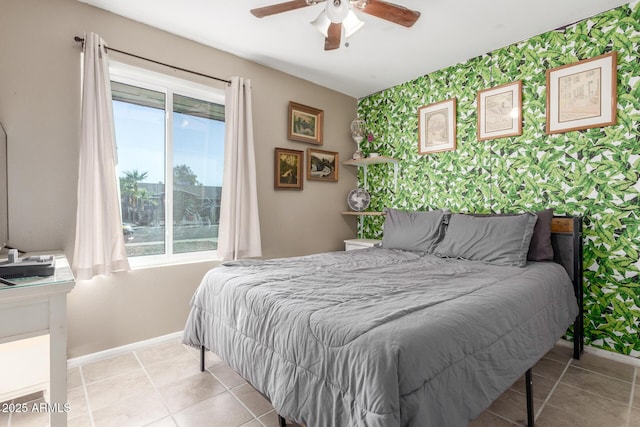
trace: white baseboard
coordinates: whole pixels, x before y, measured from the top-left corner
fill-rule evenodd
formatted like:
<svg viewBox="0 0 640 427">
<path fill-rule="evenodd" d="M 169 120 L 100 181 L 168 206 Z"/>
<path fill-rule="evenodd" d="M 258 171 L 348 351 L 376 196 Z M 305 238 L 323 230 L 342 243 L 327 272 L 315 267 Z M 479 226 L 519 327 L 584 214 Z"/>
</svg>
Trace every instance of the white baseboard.
<svg viewBox="0 0 640 427">
<path fill-rule="evenodd" d="M 586 345 L 584 347 L 584 353 L 588 353 L 603 358 L 638 367 L 640 367 L 640 359 L 630 356 L 617 353 Z M 573 342 L 564 339 L 560 339 L 557 343 L 562 346 L 565 347 L 573 348 Z"/>
<path fill-rule="evenodd" d="M 94 362 L 111 357 L 126 353 L 147 346 L 175 339 L 179 339 L 182 337 L 183 331 L 179 331 L 173 333 L 133 343 L 82 356 L 72 358 L 67 360 L 67 368 L 73 368 L 86 363 Z"/>
</svg>

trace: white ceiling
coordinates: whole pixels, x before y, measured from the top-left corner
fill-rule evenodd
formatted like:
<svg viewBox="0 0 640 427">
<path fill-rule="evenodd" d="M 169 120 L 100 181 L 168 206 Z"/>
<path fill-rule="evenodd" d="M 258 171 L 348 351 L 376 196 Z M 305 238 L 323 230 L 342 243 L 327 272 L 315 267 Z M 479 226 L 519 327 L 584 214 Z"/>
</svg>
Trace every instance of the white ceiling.
<svg viewBox="0 0 640 427">
<path fill-rule="evenodd" d="M 408 29 L 360 12 L 356 12 L 365 25 L 349 39 L 350 46 L 324 52 L 324 37 L 309 24 L 323 9 L 324 3 L 259 19 L 250 14 L 251 9 L 281 2 L 273 0 L 78 0 L 123 16 L 213 47 L 266 66 L 291 74 L 356 98 L 360 98 L 482 54 L 583 19 L 627 3 L 628 0 L 410 0 L 396 0 L 392 2 L 422 13 L 415 26 Z M 112 46 L 124 50 L 127 46 Z"/>
</svg>

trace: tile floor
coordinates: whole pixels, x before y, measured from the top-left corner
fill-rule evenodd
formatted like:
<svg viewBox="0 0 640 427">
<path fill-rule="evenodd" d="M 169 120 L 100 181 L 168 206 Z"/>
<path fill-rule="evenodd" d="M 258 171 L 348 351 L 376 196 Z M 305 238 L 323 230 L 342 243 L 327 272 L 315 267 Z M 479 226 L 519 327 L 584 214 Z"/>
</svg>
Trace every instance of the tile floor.
<svg viewBox="0 0 640 427">
<path fill-rule="evenodd" d="M 151 426 L 155 427 L 176 426 L 239 426 L 248 427 L 277 426 L 277 416 L 269 403 L 212 353 L 207 353 L 206 372 L 199 372 L 198 352 L 182 345 L 176 340 L 170 340 L 106 359 L 69 369 L 68 378 L 70 411 L 68 426 Z M 572 360 L 570 348 L 557 346 L 534 366 L 534 401 L 536 412 L 536 427 L 640 427 L 640 368 L 585 353 L 579 361 Z M 469 426 L 471 427 L 523 426 L 526 419 L 524 382 L 521 378 Z M 0 427 L 43 426 L 48 425 L 48 415 L 44 413 L 0 413 Z M 21 399 L 42 399 L 41 394 Z"/>
</svg>

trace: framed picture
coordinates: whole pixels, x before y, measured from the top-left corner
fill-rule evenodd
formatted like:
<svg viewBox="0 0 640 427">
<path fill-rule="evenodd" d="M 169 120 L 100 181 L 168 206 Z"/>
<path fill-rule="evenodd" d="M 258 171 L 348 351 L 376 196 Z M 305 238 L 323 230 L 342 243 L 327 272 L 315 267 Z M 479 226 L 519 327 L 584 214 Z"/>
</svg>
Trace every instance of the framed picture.
<svg viewBox="0 0 640 427">
<path fill-rule="evenodd" d="M 617 89 L 617 52 L 612 52 L 600 56 L 551 69 L 546 71 L 547 108 L 546 119 L 546 134 L 558 133 L 612 125 L 616 123 Z"/>
<path fill-rule="evenodd" d="M 290 101 L 288 109 L 288 130 L 287 137 L 291 140 L 319 145 L 323 145 L 323 111 L 296 103 Z"/>
<path fill-rule="evenodd" d="M 478 94 L 477 119 L 478 123 L 477 128 L 477 136 L 479 141 L 522 135 L 522 81 L 518 81 L 479 91 Z"/>
<path fill-rule="evenodd" d="M 275 189 L 302 190 L 303 188 L 303 179 L 304 155 L 303 151 L 280 148 L 275 148 Z"/>
<path fill-rule="evenodd" d="M 307 179 L 312 180 L 334 182 L 338 182 L 338 164 L 339 154 L 336 152 L 327 151 L 310 148 L 307 151 Z"/>
<path fill-rule="evenodd" d="M 444 151 L 456 150 L 456 98 L 451 99 L 431 104 L 419 108 L 419 154 L 425 154 Z"/>
</svg>

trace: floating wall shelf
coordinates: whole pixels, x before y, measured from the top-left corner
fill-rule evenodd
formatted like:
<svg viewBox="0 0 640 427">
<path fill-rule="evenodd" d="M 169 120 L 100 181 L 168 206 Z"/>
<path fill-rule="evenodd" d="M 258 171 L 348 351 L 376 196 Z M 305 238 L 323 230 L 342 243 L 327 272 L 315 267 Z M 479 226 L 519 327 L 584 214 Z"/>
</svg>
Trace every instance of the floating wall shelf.
<svg viewBox="0 0 640 427">
<path fill-rule="evenodd" d="M 355 166 L 359 167 L 363 167 L 364 175 L 364 189 L 368 191 L 368 183 L 367 179 L 368 167 L 370 165 L 390 163 L 394 165 L 394 192 L 397 188 L 397 168 L 398 160 L 396 159 L 384 156 L 379 156 L 375 157 L 368 157 L 360 159 L 350 159 L 343 162 L 343 164 Z"/>
</svg>

